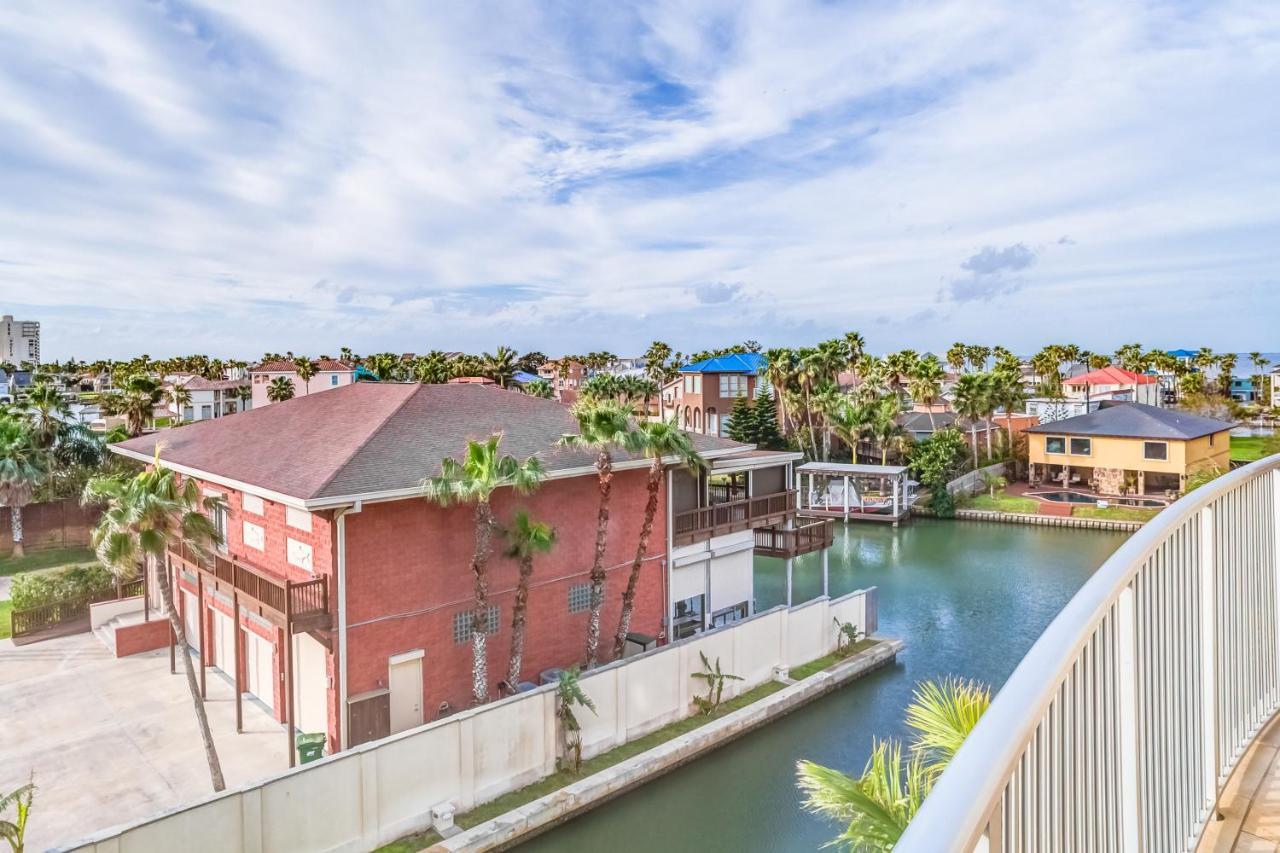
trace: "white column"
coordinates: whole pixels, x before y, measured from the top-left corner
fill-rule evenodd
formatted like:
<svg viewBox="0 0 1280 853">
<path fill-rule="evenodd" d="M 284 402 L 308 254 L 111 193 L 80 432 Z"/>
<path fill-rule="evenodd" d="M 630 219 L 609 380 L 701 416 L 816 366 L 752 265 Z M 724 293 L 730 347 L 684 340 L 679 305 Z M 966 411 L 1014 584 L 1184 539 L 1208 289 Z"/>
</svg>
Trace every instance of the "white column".
<svg viewBox="0 0 1280 853">
<path fill-rule="evenodd" d="M 847 522 L 849 518 L 849 503 L 850 477 L 846 474 L 843 479 L 844 484 L 844 488 L 843 492 L 844 496 L 844 520 Z"/>
<path fill-rule="evenodd" d="M 900 507 L 899 492 L 900 479 L 896 477 L 892 479 L 893 509 L 893 514 L 895 518 L 898 516 Z"/>
<path fill-rule="evenodd" d="M 788 607 L 792 607 L 793 570 L 794 558 L 787 558 L 786 563 L 786 602 Z"/>
<path fill-rule="evenodd" d="M 1120 849 L 1126 853 L 1138 853 L 1140 846 L 1141 807 L 1139 799 L 1138 778 L 1137 689 L 1134 591 L 1130 585 L 1121 591 L 1115 607 L 1115 622 L 1117 649 L 1117 685 L 1116 708 L 1118 717 L 1120 842 Z"/>
<path fill-rule="evenodd" d="M 829 549 L 825 548 L 822 551 L 822 581 L 823 579 L 822 591 L 824 597 L 829 596 L 829 558 L 828 560 Z"/>
</svg>

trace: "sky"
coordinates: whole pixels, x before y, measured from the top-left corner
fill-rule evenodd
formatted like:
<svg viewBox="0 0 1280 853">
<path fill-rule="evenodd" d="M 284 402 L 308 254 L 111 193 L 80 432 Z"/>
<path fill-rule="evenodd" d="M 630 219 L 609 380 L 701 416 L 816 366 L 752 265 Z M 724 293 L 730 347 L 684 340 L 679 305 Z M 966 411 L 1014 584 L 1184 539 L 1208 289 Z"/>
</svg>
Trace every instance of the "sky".
<svg viewBox="0 0 1280 853">
<path fill-rule="evenodd" d="M 687 352 L 754 338 L 767 346 L 802 345 L 856 328 L 874 350 L 943 348 L 955 339 L 1030 350 L 1055 340 L 1107 351 L 1130 339 L 1161 347 L 1280 350 L 1280 2 L 1256 2 L 886 3 L 864 2 L 344 2 L 5 2 L 0 9 L 0 312 L 42 321 L 45 360 L 192 353 L 248 358 L 267 352 L 489 350 L 500 344 L 541 351 L 638 353 L 655 337 Z"/>
</svg>

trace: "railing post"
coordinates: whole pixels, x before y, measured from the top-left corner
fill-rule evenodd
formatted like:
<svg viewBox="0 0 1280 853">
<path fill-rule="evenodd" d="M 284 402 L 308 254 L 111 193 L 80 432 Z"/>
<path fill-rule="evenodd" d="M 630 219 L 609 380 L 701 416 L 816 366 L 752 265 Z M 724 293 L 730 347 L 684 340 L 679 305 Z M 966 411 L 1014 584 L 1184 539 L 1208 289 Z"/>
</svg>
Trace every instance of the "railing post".
<svg viewBox="0 0 1280 853">
<path fill-rule="evenodd" d="M 1206 800 L 1202 805 L 1213 805 L 1217 798 L 1218 769 L 1216 703 L 1216 607 L 1215 512 L 1212 506 L 1206 506 L 1199 511 L 1200 615 L 1201 689 L 1202 717 L 1204 725 L 1202 736 L 1203 789 Z"/>
<path fill-rule="evenodd" d="M 1126 853 L 1140 853 L 1141 806 L 1139 792 L 1139 750 L 1137 734 L 1138 715 L 1136 691 L 1137 685 L 1136 659 L 1135 608 L 1133 586 L 1126 586 L 1120 593 L 1116 603 L 1115 618 L 1117 650 L 1117 702 L 1120 776 L 1119 791 L 1120 849 Z"/>
</svg>

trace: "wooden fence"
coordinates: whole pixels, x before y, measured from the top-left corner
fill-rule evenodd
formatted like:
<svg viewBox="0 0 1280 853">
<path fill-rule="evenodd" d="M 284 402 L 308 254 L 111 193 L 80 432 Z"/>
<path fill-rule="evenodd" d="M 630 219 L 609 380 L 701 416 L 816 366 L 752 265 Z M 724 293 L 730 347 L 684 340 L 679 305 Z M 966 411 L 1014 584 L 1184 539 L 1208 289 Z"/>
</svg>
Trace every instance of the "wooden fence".
<svg viewBox="0 0 1280 853">
<path fill-rule="evenodd" d="M 64 500 L 24 506 L 22 510 L 22 517 L 24 530 L 23 543 L 27 552 L 59 548 L 81 547 L 89 545 L 91 532 L 101 514 L 101 508 L 96 506 L 82 507 L 77 499 L 70 498 Z M 0 507 L 0 557 L 8 557 L 13 550 L 11 516 L 9 507 Z"/>
<path fill-rule="evenodd" d="M 11 633 L 15 643 L 24 640 L 28 642 L 55 636 L 89 630 L 89 610 L 91 604 L 143 595 L 145 591 L 145 579 L 140 577 L 90 595 L 67 599 L 25 609 L 15 609 L 11 614 Z"/>
</svg>

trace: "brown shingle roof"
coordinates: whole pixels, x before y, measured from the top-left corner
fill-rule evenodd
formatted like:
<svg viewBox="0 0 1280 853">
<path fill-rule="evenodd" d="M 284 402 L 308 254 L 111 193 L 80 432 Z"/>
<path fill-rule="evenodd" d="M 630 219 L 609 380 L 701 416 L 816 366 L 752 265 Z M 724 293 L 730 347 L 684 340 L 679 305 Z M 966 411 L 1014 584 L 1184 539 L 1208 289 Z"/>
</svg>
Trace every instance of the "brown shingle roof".
<svg viewBox="0 0 1280 853">
<path fill-rule="evenodd" d="M 518 458 L 537 456 L 551 473 L 593 466 L 593 453 L 555 447 L 563 433 L 578 431 L 571 412 L 557 402 L 481 385 L 427 385 L 388 383 L 356 383 L 238 414 L 235 418 L 201 421 L 168 432 L 146 435 L 112 446 L 116 450 L 150 459 L 157 441 L 163 442 L 161 458 L 182 467 L 304 500 L 314 500 L 416 489 L 424 478 L 438 474 L 442 457 L 460 455 L 467 439 L 483 439 L 496 432 L 504 432 L 502 451 Z M 702 435 L 691 435 L 695 446 L 701 453 L 745 449 L 740 443 Z M 634 458 L 618 452 L 614 457 L 620 462 Z"/>
<path fill-rule="evenodd" d="M 251 368 L 251 372 L 296 372 L 296 363 L 283 359 L 279 359 L 263 363 L 255 367 Z M 330 359 L 317 359 L 312 362 L 318 371 L 347 372 L 353 372 L 355 368 L 341 361 Z"/>
</svg>

